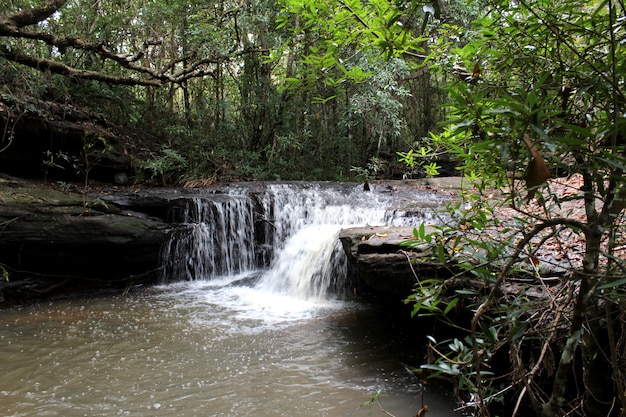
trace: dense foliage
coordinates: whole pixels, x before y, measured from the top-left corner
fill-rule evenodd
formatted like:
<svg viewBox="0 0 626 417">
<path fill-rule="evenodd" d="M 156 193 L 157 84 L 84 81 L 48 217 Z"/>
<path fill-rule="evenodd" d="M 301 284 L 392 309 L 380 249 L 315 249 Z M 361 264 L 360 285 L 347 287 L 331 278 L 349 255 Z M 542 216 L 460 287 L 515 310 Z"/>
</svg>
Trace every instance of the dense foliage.
<svg viewBox="0 0 626 417">
<path fill-rule="evenodd" d="M 444 131 L 432 139 L 455 156 L 474 185 L 467 197 L 472 206 L 450 208 L 460 222 L 431 235 L 417 229 L 414 242 L 436 241 L 433 257 L 457 266 L 477 278 L 478 285 L 457 292 L 474 298 L 473 316 L 465 336 L 432 347 L 441 355 L 424 369 L 453 375 L 467 396 L 467 407 L 479 415 L 489 415 L 500 408 L 516 415 L 563 415 L 614 416 L 626 414 L 626 356 L 625 253 L 626 163 L 626 57 L 624 51 L 626 10 L 622 1 L 488 1 L 485 15 L 465 35 L 468 41 L 459 47 L 440 42 L 432 67 L 448 72 L 460 67 L 461 79 L 449 84 L 448 122 Z M 438 304 L 446 286 L 435 283 L 411 296 L 417 312 L 442 312 Z M 491 367 L 494 361 L 506 361 L 513 371 L 508 376 Z M 495 188 L 504 191 L 505 200 L 497 203 L 488 196 Z M 550 175 L 561 175 L 565 178 L 548 181 Z M 458 33 L 456 28 L 446 28 L 448 34 Z"/>
<path fill-rule="evenodd" d="M 425 72 L 415 73 L 415 68 L 401 58 L 382 59 L 378 48 L 384 46 L 388 58 L 401 57 L 397 50 L 411 40 L 406 37 L 399 38 L 401 26 L 392 24 L 397 17 L 386 2 L 373 2 L 365 9 L 352 10 L 359 2 L 345 3 L 234 1 L 175 2 L 156 0 L 136 2 L 61 0 L 31 1 L 26 4 L 5 0 L 0 3 L 0 29 L 1 45 L 0 80 L 4 102 L 19 113 L 26 111 L 25 97 L 76 106 L 128 128 L 149 131 L 164 140 L 137 162 L 139 179 L 161 179 L 170 182 L 235 178 L 334 179 L 404 174 L 394 153 L 412 148 L 436 126 L 440 101 L 444 97 Z M 387 38 L 371 46 L 361 24 L 348 24 L 348 17 L 358 12 L 379 25 L 371 31 Z M 1 111 L 6 127 L 1 144 L 8 145 L 13 121 Z M 185 160 L 167 172 L 155 172 L 154 168 L 170 167 L 173 154 Z M 344 26 L 333 24 L 343 19 L 340 12 L 346 17 Z M 341 39 L 341 45 L 332 46 L 335 39 Z M 389 28 L 379 26 L 388 20 Z"/>
</svg>

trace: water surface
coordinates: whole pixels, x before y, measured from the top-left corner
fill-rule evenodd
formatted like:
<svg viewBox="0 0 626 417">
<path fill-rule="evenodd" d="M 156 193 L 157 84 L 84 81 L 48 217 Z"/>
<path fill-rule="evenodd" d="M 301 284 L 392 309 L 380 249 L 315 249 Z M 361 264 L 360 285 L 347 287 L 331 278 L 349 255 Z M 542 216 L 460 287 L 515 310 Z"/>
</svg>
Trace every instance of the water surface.
<svg viewBox="0 0 626 417">
<path fill-rule="evenodd" d="M 396 321 L 378 308 L 344 298 L 352 292 L 346 281 L 346 258 L 336 236 L 342 227 L 371 225 L 415 225 L 437 219 L 427 211 L 410 214 L 399 208 L 418 196 L 405 197 L 384 191 L 364 193 L 359 186 L 337 187 L 301 184 L 274 184 L 256 202 L 249 198 L 249 190 L 231 190 L 229 195 L 199 194 L 188 200 L 178 221 L 187 225 L 186 233 L 175 234 L 162 250 L 164 282 L 190 280 L 114 297 L 62 300 L 0 311 L 0 409 L 3 416 L 153 416 L 340 417 L 385 415 L 379 408 L 362 405 L 379 392 L 384 410 L 398 417 L 414 416 L 422 405 L 422 389 L 404 365 L 418 366 L 422 359 L 418 347 L 394 325 Z M 430 417 L 449 416 L 454 405 L 426 392 Z M 261 221 L 254 218 L 253 203 L 263 206 Z M 263 265 L 256 263 L 258 248 L 266 248 Z"/>
<path fill-rule="evenodd" d="M 349 301 L 310 302 L 253 288 L 228 285 L 235 277 L 222 280 L 173 284 L 122 296 L 51 301 L 43 304 L 0 311 L 0 407 L 4 416 L 328 416 L 375 416 L 384 414 L 376 408 L 362 405 L 381 389 L 381 404 L 396 417 L 413 416 L 421 406 L 421 390 L 418 381 L 406 371 L 403 364 L 418 360 L 413 347 L 400 340 L 397 330 L 374 307 Z M 452 404 L 427 391 L 426 398 L 430 408 L 429 416 L 450 416 Z"/>
</svg>

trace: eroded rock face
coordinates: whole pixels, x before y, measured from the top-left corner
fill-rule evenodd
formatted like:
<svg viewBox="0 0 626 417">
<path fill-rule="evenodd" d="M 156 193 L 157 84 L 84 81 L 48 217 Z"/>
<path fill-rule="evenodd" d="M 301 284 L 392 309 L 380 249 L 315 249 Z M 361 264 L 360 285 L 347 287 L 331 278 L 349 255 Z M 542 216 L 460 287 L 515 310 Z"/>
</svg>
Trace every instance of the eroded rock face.
<svg viewBox="0 0 626 417">
<path fill-rule="evenodd" d="M 0 262 L 9 275 L 0 282 L 0 304 L 81 291 L 85 289 L 125 288 L 141 283 L 155 283 L 160 262 L 159 255 L 161 244 L 168 239 L 174 227 L 163 218 L 150 212 L 149 205 L 144 207 L 108 202 L 106 194 L 84 196 L 79 193 L 65 191 L 53 186 L 44 186 L 0 178 Z M 167 207 L 167 199 L 162 196 L 159 201 L 152 201 L 154 206 Z"/>
<path fill-rule="evenodd" d="M 403 298 L 409 295 L 419 279 L 434 278 L 448 278 L 451 274 L 446 265 L 432 261 L 427 258 L 431 255 L 430 247 L 426 245 L 415 248 L 409 248 L 400 244 L 412 237 L 412 227 L 361 227 L 345 229 L 340 232 L 339 238 L 348 257 L 349 269 L 361 287 L 361 291 L 383 295 Z"/>
<path fill-rule="evenodd" d="M 0 174 L 0 304 L 13 304 L 33 300 L 108 289 L 128 289 L 140 284 L 152 284 L 164 279 L 164 272 L 168 272 L 163 260 L 163 250 L 171 240 L 189 233 L 189 225 L 182 218 L 190 199 L 199 196 L 220 203 L 231 198 L 217 190 L 208 193 L 197 190 L 120 188 L 91 189 L 84 193 L 80 186 L 68 188 L 57 184 L 47 184 L 19 179 Z M 257 229 L 264 216 L 260 214 L 252 217 L 262 219 L 250 226 Z M 188 260 L 184 255 L 178 260 L 186 264 Z M 259 266 L 264 265 L 264 259 L 258 259 Z M 257 234 L 262 241 L 263 235 L 260 229 Z M 9 279 L 2 279 L 6 271 Z"/>
<path fill-rule="evenodd" d="M 157 152 L 164 141 L 141 129 L 118 125 L 107 120 L 100 114 L 94 113 L 66 103 L 62 100 L 42 100 L 27 96 L 15 96 L 8 94 L 0 94 L 0 126 L 10 126 L 10 135 L 0 135 L 0 166 L 3 173 L 24 178 L 39 178 L 44 177 L 67 181 L 84 181 L 84 169 L 85 157 L 89 160 L 89 179 L 110 183 L 117 182 L 116 175 L 123 173 L 127 175 L 132 174 L 134 169 L 133 158 L 141 158 L 153 151 Z"/>
<path fill-rule="evenodd" d="M 69 187 L 65 184 L 45 184 L 16 179 L 0 175 L 0 276 L 4 270 L 9 271 L 9 280 L 0 279 L 0 302 L 18 302 L 100 289 L 127 289 L 139 284 L 155 283 L 166 274 L 161 252 L 174 237 L 189 232 L 189 225 L 180 220 L 190 198 L 199 196 L 219 202 L 230 197 L 215 189 L 208 193 L 204 190 L 146 189 L 126 187 L 112 187 L 84 192 L 79 185 Z M 402 247 L 400 243 L 412 237 L 412 228 L 363 227 L 344 230 L 340 236 L 352 273 L 349 282 L 355 282 L 358 291 L 406 298 L 419 279 L 448 275 L 445 267 L 428 260 L 430 250 Z M 271 254 L 266 236 L 273 228 L 260 202 L 264 188 L 262 184 L 240 184 L 237 196 L 250 196 L 253 214 L 256 262 L 259 267 L 267 267 Z M 184 254 L 177 258 L 186 264 L 190 261 Z M 407 259 L 420 260 L 412 265 Z"/>
</svg>

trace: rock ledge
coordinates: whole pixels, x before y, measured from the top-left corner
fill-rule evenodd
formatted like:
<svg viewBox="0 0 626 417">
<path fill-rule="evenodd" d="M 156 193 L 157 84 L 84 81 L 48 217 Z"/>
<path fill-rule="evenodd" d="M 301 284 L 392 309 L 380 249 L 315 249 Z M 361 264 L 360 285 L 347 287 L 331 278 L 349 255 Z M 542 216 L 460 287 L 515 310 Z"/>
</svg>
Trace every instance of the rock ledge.
<svg viewBox="0 0 626 417">
<path fill-rule="evenodd" d="M 405 240 L 412 238 L 413 227 L 361 227 L 344 229 L 339 233 L 339 238 L 347 255 L 350 274 L 354 275 L 361 291 L 389 296 L 406 297 L 416 284 L 418 279 L 435 278 L 446 279 L 453 275 L 454 271 L 447 265 L 432 261 L 429 257 L 432 254 L 428 245 L 410 249 L 400 244 Z"/>
</svg>

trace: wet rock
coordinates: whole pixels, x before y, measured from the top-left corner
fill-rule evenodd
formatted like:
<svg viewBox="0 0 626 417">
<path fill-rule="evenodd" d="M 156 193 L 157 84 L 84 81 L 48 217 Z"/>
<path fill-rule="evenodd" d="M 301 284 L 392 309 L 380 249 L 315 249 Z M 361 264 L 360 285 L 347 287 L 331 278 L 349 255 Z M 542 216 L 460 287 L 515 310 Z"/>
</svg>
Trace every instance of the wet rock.
<svg viewBox="0 0 626 417">
<path fill-rule="evenodd" d="M 128 175 L 124 172 L 121 172 L 114 174 L 114 183 L 121 185 L 127 185 L 129 181 Z"/>
<path fill-rule="evenodd" d="M 174 227 L 162 219 L 128 206 L 116 204 L 106 200 L 106 195 L 97 196 L 65 191 L 56 187 L 36 185 L 0 179 L 0 263 L 8 273 L 8 279 L 0 280 L 0 293 L 5 302 L 20 302 L 33 298 L 46 297 L 89 289 L 126 288 L 134 285 L 155 282 L 158 276 L 157 269 L 160 263 L 159 254 L 162 243 L 168 239 Z"/>
<path fill-rule="evenodd" d="M 348 259 L 349 270 L 356 278 L 360 291 L 372 293 L 377 295 L 407 297 L 416 284 L 418 279 L 435 278 L 445 279 L 453 275 L 447 265 L 430 260 L 431 251 L 429 246 L 425 245 L 415 248 L 408 248 L 400 244 L 412 237 L 413 227 L 361 227 L 344 229 L 340 232 L 339 237 Z"/>
</svg>

